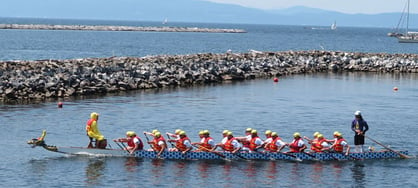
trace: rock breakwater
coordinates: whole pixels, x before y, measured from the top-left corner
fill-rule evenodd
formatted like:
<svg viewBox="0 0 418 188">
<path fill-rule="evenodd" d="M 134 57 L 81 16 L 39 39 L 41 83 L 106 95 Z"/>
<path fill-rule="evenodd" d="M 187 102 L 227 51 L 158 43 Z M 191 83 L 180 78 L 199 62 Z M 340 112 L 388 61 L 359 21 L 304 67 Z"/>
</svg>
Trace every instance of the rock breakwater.
<svg viewBox="0 0 418 188">
<path fill-rule="evenodd" d="M 179 87 L 212 83 L 219 83 L 230 80 L 241 80 L 261 78 L 269 78 L 283 75 L 334 71 L 362 71 L 367 72 L 418 73 L 418 56 L 414 54 L 380 54 L 322 51 L 309 51 L 265 52 L 251 51 L 247 53 L 233 53 L 217 54 L 209 53 L 203 54 L 185 55 L 138 57 L 125 57 L 93 58 L 62 60 L 14 61 L 0 62 L 0 101 L 33 100 L 40 100 L 48 98 L 61 98 L 73 96 L 93 95 L 101 93 L 108 93 L 132 90 L 169 87 Z"/>
<path fill-rule="evenodd" d="M 45 30 L 82 30 L 105 31 L 130 31 L 153 32 L 196 32 L 219 33 L 246 33 L 246 31 L 242 29 L 232 29 L 210 28 L 186 27 L 146 27 L 124 26 L 108 26 L 104 25 L 100 26 L 90 25 L 57 25 L 35 24 L 0 24 L 0 29 L 22 29 Z"/>
</svg>

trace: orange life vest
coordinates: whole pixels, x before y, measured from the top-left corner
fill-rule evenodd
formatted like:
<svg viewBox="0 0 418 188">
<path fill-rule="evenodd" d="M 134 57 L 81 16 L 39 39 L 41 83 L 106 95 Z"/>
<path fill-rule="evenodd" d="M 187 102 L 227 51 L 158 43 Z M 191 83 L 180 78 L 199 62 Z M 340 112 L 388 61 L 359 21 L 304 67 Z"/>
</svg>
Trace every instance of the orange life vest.
<svg viewBox="0 0 418 188">
<path fill-rule="evenodd" d="M 271 141 L 268 145 L 267 149 L 271 152 L 276 152 L 279 148 L 276 144 L 278 140 L 282 140 L 281 139 L 280 137 L 277 137 Z"/>
<path fill-rule="evenodd" d="M 199 149 L 202 151 L 206 151 L 212 149 L 212 145 L 211 145 L 208 143 L 210 139 L 213 139 L 210 137 L 206 137 L 208 138 L 204 138 L 203 143 L 201 143 Z"/>
<path fill-rule="evenodd" d="M 234 145 L 231 143 L 235 140 L 234 136 L 233 138 L 227 140 L 227 141 L 224 146 L 224 150 L 226 151 L 230 151 L 230 152 L 234 151 Z"/>
<path fill-rule="evenodd" d="M 158 144 L 161 140 L 162 141 L 164 142 L 164 145 L 166 145 L 166 143 L 165 139 L 161 136 L 158 138 L 154 137 L 153 143 L 152 144 L 155 151 L 161 151 L 162 147 Z"/>
<path fill-rule="evenodd" d="M 258 138 L 260 137 L 256 136 L 251 139 L 249 144 L 249 148 L 251 151 L 255 151 L 256 147 L 258 146 L 255 142 L 257 139 Z"/>
<path fill-rule="evenodd" d="M 320 140 L 316 139 L 314 139 L 311 144 L 311 150 L 317 152 L 322 152 L 323 147 L 322 144 L 325 140 L 325 139 Z"/>
<path fill-rule="evenodd" d="M 346 140 L 343 138 L 339 138 L 336 142 L 334 148 L 335 151 L 338 152 L 343 152 L 344 147 L 341 143 Z"/>
<path fill-rule="evenodd" d="M 186 151 L 188 149 L 186 145 L 185 146 L 184 141 L 189 140 L 190 142 L 190 139 L 186 136 L 182 138 L 180 138 L 180 139 L 176 141 L 176 148 L 181 151 Z"/>
</svg>

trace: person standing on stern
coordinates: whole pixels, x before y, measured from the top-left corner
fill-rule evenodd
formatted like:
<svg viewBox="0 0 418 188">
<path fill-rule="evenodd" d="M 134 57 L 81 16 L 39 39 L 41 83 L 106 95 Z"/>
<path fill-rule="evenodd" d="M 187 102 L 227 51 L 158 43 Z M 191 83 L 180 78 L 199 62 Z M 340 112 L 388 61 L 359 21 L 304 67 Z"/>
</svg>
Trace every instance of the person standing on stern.
<svg viewBox="0 0 418 188">
<path fill-rule="evenodd" d="M 354 141 L 355 147 L 355 151 L 358 152 L 363 152 L 363 146 L 365 142 L 365 134 L 369 129 L 369 127 L 367 123 L 363 118 L 361 112 L 362 111 L 357 111 L 353 114 L 355 115 L 355 119 L 352 121 L 351 128 L 354 133 L 355 131 Z"/>
</svg>

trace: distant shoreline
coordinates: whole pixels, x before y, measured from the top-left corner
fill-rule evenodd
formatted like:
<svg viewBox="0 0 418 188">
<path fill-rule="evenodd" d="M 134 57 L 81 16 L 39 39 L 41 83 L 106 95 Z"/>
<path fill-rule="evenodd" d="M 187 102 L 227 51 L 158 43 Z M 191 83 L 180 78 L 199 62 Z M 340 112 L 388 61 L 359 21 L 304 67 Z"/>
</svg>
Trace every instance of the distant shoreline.
<svg viewBox="0 0 418 188">
<path fill-rule="evenodd" d="M 167 27 L 169 26 L 161 27 L 149 26 L 145 27 L 129 26 L 118 26 L 96 25 L 59 25 L 37 24 L 0 24 L 0 29 L 18 29 L 41 30 L 79 30 L 102 31 L 127 31 L 150 32 L 194 32 L 217 33 L 246 33 L 246 31 L 242 29 L 233 29 L 211 28 L 186 27 Z"/>
</svg>

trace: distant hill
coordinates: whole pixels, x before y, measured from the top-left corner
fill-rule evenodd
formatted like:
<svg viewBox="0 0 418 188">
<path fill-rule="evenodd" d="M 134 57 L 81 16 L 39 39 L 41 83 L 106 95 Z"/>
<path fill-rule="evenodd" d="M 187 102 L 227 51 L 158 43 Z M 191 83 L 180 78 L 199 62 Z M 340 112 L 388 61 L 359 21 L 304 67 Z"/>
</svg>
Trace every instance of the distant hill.
<svg viewBox="0 0 418 188">
<path fill-rule="evenodd" d="M 21 0 L 12 1 L 9 6 L 0 6 L 0 17 L 18 17 L 41 18 L 58 18 L 81 19 L 150 21 L 163 21 L 166 17 L 169 22 L 189 22 L 212 23 L 235 23 L 258 24 L 297 25 L 328 26 L 333 22 L 337 21 L 338 26 L 379 27 L 384 27 L 391 28 L 396 26 L 400 17 L 401 13 L 391 13 L 371 15 L 361 14 L 347 14 L 336 12 L 299 6 L 286 9 L 274 10 L 269 11 L 244 7 L 236 5 L 224 4 L 220 4 L 211 2 L 194 0 L 154 0 L 150 1 L 140 0 L 89 0 L 53 1 L 25 1 L 25 6 L 22 6 Z M 411 21 L 410 28 L 418 28 L 418 14 L 409 15 Z"/>
</svg>

